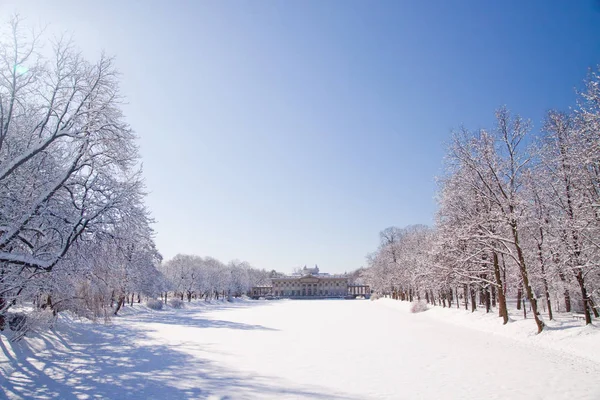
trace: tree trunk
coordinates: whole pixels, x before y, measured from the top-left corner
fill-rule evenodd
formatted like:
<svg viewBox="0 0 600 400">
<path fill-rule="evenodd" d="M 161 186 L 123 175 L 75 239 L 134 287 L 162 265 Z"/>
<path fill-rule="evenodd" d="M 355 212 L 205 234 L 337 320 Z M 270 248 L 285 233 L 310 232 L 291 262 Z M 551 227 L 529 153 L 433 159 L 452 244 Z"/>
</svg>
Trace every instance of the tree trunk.
<svg viewBox="0 0 600 400">
<path fill-rule="evenodd" d="M 505 293 L 503 288 L 504 284 L 501 277 L 500 268 L 498 260 L 498 256 L 496 252 L 493 252 L 493 257 L 494 273 L 498 290 L 499 316 L 503 318 L 503 324 L 507 324 L 508 320 L 508 316 L 506 300 Z"/>
<path fill-rule="evenodd" d="M 568 288 L 568 284 L 567 279 L 565 275 L 560 266 L 560 258 L 556 253 L 552 252 L 552 257 L 557 269 L 559 277 L 562 283 L 563 287 L 563 293 L 566 311 L 567 312 L 571 312 L 571 305 L 570 292 Z"/>
<path fill-rule="evenodd" d="M 576 279 L 579 285 L 583 301 L 584 310 L 586 325 L 590 324 L 592 323 L 592 319 L 590 311 L 591 306 L 589 297 L 586 289 L 582 269 L 577 267 Z"/>
<path fill-rule="evenodd" d="M 522 282 L 520 282 L 519 285 L 517 293 L 517 310 L 520 310 L 521 308 L 521 303 L 523 291 L 522 290 Z"/>
<path fill-rule="evenodd" d="M 476 309 L 476 291 L 474 287 L 472 285 L 470 289 L 471 303 L 471 312 L 474 312 Z"/>
<path fill-rule="evenodd" d="M 590 307 L 593 313 L 595 318 L 600 318 L 600 315 L 591 295 L 587 296 L 589 297 Z"/>
<path fill-rule="evenodd" d="M 571 312 L 572 310 L 571 300 L 570 296 L 570 292 L 568 286 L 567 287 L 568 284 L 562 272 L 558 274 L 562 279 L 564 289 L 563 293 L 565 304 L 565 308 L 566 312 Z"/>
<path fill-rule="evenodd" d="M 466 284 L 464 284 L 463 288 L 464 294 L 465 306 L 465 310 L 468 310 L 468 299 L 469 297 L 468 292 L 469 294 L 468 285 Z"/>
<path fill-rule="evenodd" d="M 123 305 L 125 301 L 125 296 L 120 296 L 118 300 L 117 306 L 114 312 L 115 317 Z"/>
<path fill-rule="evenodd" d="M 543 240 L 543 231 L 540 227 L 540 241 L 537 245 L 538 249 L 538 259 L 540 263 L 542 283 L 543 283 L 547 306 L 548 310 L 549 320 L 553 319 L 552 309 L 548 283 L 545 270 L 545 262 L 543 256 L 542 242 Z"/>
<path fill-rule="evenodd" d="M 479 306 L 484 305 L 484 298 L 485 300 L 484 290 L 485 290 L 482 284 L 480 284 L 478 285 L 479 289 Z"/>
<path fill-rule="evenodd" d="M 530 285 L 528 273 L 522 249 L 520 245 L 519 237 L 516 222 L 514 220 L 511 224 L 512 232 L 514 240 L 514 244 L 517 251 L 518 261 L 519 266 L 525 289 L 528 299 L 530 302 L 534 318 L 538 329 L 538 333 L 541 333 L 544 327 L 544 323 L 540 318 L 537 305 L 537 300 Z"/>
<path fill-rule="evenodd" d="M 544 271 L 542 269 L 542 274 L 544 287 L 546 300 L 548 311 L 549 320 L 553 320 L 553 316 L 552 309 L 550 294 L 547 279 L 546 279 Z"/>
<path fill-rule="evenodd" d="M 460 303 L 458 289 L 458 285 L 455 289 L 456 297 L 456 306 L 458 310 L 460 307 Z"/>
<path fill-rule="evenodd" d="M 0 331 L 3 331 L 6 323 L 5 316 L 5 312 L 4 308 L 6 305 L 6 301 L 4 297 L 0 295 Z"/>
</svg>

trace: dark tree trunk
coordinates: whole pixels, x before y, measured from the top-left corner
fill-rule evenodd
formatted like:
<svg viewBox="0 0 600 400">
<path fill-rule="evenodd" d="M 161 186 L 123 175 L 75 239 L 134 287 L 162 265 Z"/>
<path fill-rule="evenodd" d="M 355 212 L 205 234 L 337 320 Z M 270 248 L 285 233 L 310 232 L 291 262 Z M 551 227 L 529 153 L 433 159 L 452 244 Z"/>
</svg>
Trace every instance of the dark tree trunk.
<svg viewBox="0 0 600 400">
<path fill-rule="evenodd" d="M 118 300 L 116 310 L 115 308 L 114 315 L 116 316 L 118 312 L 119 312 L 121 308 L 124 304 L 125 300 L 125 296 L 120 296 Z"/>
<path fill-rule="evenodd" d="M 496 288 L 493 284 L 490 289 L 491 289 L 491 297 L 492 307 L 496 307 Z"/>
<path fill-rule="evenodd" d="M 542 247 L 543 239 L 543 232 L 542 228 L 539 228 L 541 241 L 537 243 L 538 249 L 538 259 L 540 263 L 542 283 L 543 283 L 545 295 L 549 318 L 551 321 L 553 318 L 552 309 L 548 283 L 545 270 L 545 262 L 543 256 L 543 251 Z"/>
<path fill-rule="evenodd" d="M 48 308 L 52 309 L 53 303 L 50 295 L 48 295 L 45 303 L 42 307 L 43 309 Z"/>
<path fill-rule="evenodd" d="M 493 256 L 494 274 L 496 282 L 498 289 L 499 316 L 503 318 L 503 324 L 506 324 L 508 321 L 508 316 L 506 300 L 504 288 L 504 283 L 501 277 L 500 268 L 498 260 L 498 256 L 496 252 L 493 252 Z"/>
<path fill-rule="evenodd" d="M 523 294 L 522 289 L 522 282 L 520 282 L 519 285 L 517 293 L 517 310 L 519 310 L 521 309 L 521 305 L 522 295 Z"/>
<path fill-rule="evenodd" d="M 568 288 L 568 283 L 565 276 L 563 272 L 559 269 L 559 274 L 558 272 L 559 278 L 560 278 L 564 288 L 563 294 L 565 303 L 565 306 L 566 312 L 571 312 L 572 308 L 571 303 L 570 292 Z"/>
<path fill-rule="evenodd" d="M 6 305 L 6 299 L 2 296 L 0 296 L 0 331 L 3 331 L 6 323 L 5 316 L 5 311 L 4 309 Z"/>
<path fill-rule="evenodd" d="M 549 320 L 553 320 L 553 316 L 552 309 L 550 294 L 546 278 L 544 278 L 545 294 L 548 311 Z"/>
<path fill-rule="evenodd" d="M 516 221 L 513 221 L 511 225 L 514 243 L 517 253 L 519 267 L 525 288 L 526 293 L 527 297 L 530 302 L 534 318 L 538 329 L 538 333 L 541 333 L 544 327 L 544 322 L 540 319 L 538 311 L 537 300 L 533 293 L 533 291 L 530 283 L 525 261 L 522 249 L 520 245 L 519 237 L 517 228 Z"/>
<path fill-rule="evenodd" d="M 482 284 L 480 284 L 479 287 L 479 305 L 484 305 L 485 295 L 485 290 Z"/>
<path fill-rule="evenodd" d="M 586 325 L 590 324 L 592 323 L 592 319 L 590 311 L 591 306 L 590 301 L 585 284 L 583 276 L 582 268 L 577 268 L 576 278 L 579 285 L 583 301 L 584 310 Z"/>
<path fill-rule="evenodd" d="M 471 303 L 471 310 L 473 313 L 476 309 L 477 304 L 476 303 L 476 291 L 474 287 L 472 285 L 470 289 Z"/>
<path fill-rule="evenodd" d="M 456 295 L 456 306 L 458 310 L 460 307 L 460 302 L 459 298 L 458 285 L 455 289 Z"/>
<path fill-rule="evenodd" d="M 464 294 L 465 306 L 465 310 L 468 310 L 468 299 L 469 297 L 468 292 L 469 294 L 468 285 L 466 284 L 464 284 L 463 288 Z"/>
<path fill-rule="evenodd" d="M 589 296 L 590 306 L 591 309 L 593 313 L 595 318 L 600 318 L 600 315 L 596 306 L 591 296 Z"/>
</svg>

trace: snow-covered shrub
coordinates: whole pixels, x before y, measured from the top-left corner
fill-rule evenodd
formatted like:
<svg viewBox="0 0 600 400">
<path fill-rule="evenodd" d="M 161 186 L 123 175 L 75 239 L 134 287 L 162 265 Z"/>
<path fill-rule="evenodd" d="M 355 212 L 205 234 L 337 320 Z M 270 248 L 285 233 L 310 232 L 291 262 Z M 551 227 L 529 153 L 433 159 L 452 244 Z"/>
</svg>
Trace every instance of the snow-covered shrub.
<svg viewBox="0 0 600 400">
<path fill-rule="evenodd" d="M 415 301 L 411 303 L 410 312 L 413 313 L 419 313 L 428 310 L 428 307 L 426 302 L 422 301 Z"/>
<path fill-rule="evenodd" d="M 164 309 L 163 308 L 163 303 L 161 300 L 151 299 L 146 302 L 147 307 L 153 310 L 157 310 L 156 311 Z"/>
<path fill-rule="evenodd" d="M 27 313 L 8 313 L 6 318 L 8 325 L 8 327 L 13 334 L 9 337 L 11 342 L 18 342 L 30 332 L 41 332 L 46 331 L 52 327 L 56 321 L 57 318 L 51 310 L 36 309 Z"/>
<path fill-rule="evenodd" d="M 373 293 L 372 295 L 371 293 L 370 299 L 372 300 L 376 300 L 380 298 L 380 295 L 377 293 Z"/>
<path fill-rule="evenodd" d="M 183 308 L 184 306 L 184 302 L 181 300 L 177 298 L 173 298 L 169 300 L 169 304 L 172 308 L 179 309 Z"/>
<path fill-rule="evenodd" d="M 8 320 L 9 326 L 12 331 L 18 331 L 22 330 L 25 326 L 27 321 L 27 317 L 26 314 L 22 313 L 15 313 L 13 314 L 9 314 L 9 316 Z"/>
</svg>

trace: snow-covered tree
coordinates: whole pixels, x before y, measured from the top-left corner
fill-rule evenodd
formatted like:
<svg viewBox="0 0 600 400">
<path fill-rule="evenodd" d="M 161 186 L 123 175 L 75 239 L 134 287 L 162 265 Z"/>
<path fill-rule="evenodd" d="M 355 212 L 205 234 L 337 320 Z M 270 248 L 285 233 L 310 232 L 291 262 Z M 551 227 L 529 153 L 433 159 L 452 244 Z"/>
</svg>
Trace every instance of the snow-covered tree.
<svg viewBox="0 0 600 400">
<path fill-rule="evenodd" d="M 16 17 L 0 36 L 0 208 L 0 330 L 4 324 L 3 314 L 18 301 L 45 298 L 42 305 L 52 307 L 55 303 L 51 294 L 60 292 L 60 299 L 74 298 L 74 286 L 68 283 L 98 282 L 94 273 L 103 262 L 107 268 L 122 268 L 115 275 L 125 272 L 128 278 L 119 282 L 128 285 L 126 290 L 134 290 L 133 282 L 144 275 L 138 270 L 151 264 L 156 257 L 148 215 L 143 206 L 143 184 L 138 165 L 138 153 L 135 136 L 122 115 L 118 75 L 112 58 L 102 55 L 95 61 L 86 60 L 70 41 L 61 38 L 51 43 L 49 52 L 41 52 L 42 36 L 24 34 Z M 105 259 L 95 259 L 99 254 L 115 256 Z"/>
</svg>

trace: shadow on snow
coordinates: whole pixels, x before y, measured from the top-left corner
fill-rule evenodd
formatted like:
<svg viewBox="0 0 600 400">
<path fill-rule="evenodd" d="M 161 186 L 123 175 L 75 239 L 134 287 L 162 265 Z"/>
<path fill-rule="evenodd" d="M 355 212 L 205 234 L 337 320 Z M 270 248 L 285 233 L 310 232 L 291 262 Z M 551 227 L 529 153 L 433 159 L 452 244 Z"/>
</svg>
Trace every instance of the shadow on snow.
<svg viewBox="0 0 600 400">
<path fill-rule="evenodd" d="M 291 387 L 277 378 L 227 370 L 213 361 L 203 359 L 178 351 L 177 347 L 157 344 L 140 345 L 148 336 L 141 328 L 119 324 L 107 325 L 83 324 L 75 323 L 31 338 L 32 342 L 43 341 L 43 351 L 36 353 L 34 346 L 25 341 L 8 345 L 6 340 L 0 336 L 0 350 L 7 361 L 0 364 L 0 398 L 55 398 L 66 399 L 91 398 L 114 399 L 199 399 L 214 396 L 223 399 L 243 397 L 261 398 L 267 396 L 276 397 L 283 396 L 319 399 L 351 399 L 352 397 L 323 392 L 317 389 L 305 390 Z M 163 313 L 141 314 L 133 316 L 135 320 L 144 322 L 181 325 L 203 328 L 223 328 L 247 330 L 257 329 L 274 330 L 263 326 L 243 324 L 234 322 L 197 318 L 199 309 L 192 308 Z"/>
</svg>

